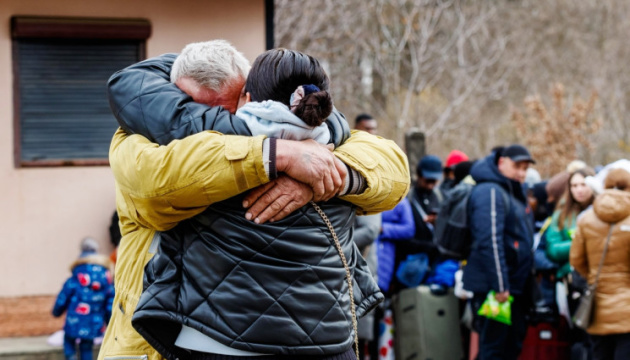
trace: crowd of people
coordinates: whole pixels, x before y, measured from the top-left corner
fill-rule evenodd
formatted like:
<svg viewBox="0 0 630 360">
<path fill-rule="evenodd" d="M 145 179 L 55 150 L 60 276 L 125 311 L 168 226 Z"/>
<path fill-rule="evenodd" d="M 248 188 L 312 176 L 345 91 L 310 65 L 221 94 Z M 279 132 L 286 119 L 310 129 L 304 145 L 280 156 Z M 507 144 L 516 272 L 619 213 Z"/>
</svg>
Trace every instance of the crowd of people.
<svg viewBox="0 0 630 360">
<path fill-rule="evenodd" d="M 407 157 L 395 143 L 377 136 L 378 121 L 366 113 L 356 117 L 353 131 L 333 104 L 328 77 L 317 59 L 296 51 L 275 48 L 260 55 L 252 65 L 228 43 L 220 40 L 188 45 L 180 54 L 167 54 L 135 64 L 114 74 L 108 84 L 109 102 L 119 125 L 110 149 L 110 163 L 116 182 L 117 214 L 121 240 L 116 253 L 115 291 L 103 291 L 105 270 L 89 262 L 93 274 L 75 273 L 60 296 L 54 314 L 68 310 L 66 355 L 71 359 L 77 339 L 85 356 L 97 331 L 75 333 L 71 325 L 86 308 L 77 296 L 90 292 L 98 305 L 90 305 L 108 325 L 98 358 L 232 360 L 308 359 L 312 360 L 395 359 L 395 349 L 406 345 L 395 335 L 400 323 L 411 320 L 400 315 L 395 303 L 409 289 L 423 287 L 425 296 L 459 297 L 457 313 L 473 319 L 461 330 L 461 357 L 473 351 L 480 360 L 524 358 L 523 342 L 533 321 L 546 321 L 555 329 L 572 328 L 572 318 L 586 285 L 598 282 L 593 320 L 586 331 L 567 330 L 577 350 L 594 353 L 596 359 L 627 358 L 630 339 L 625 313 L 630 297 L 627 235 L 630 231 L 629 174 L 619 162 L 597 172 L 576 161 L 564 172 L 543 182 L 530 165 L 536 164 L 527 148 L 518 144 L 494 148 L 486 157 L 472 161 L 463 151 L 453 150 L 444 161 L 432 154 L 421 157 L 411 183 Z M 512 309 L 509 324 L 477 314 L 489 296 Z M 424 347 L 460 347 L 450 338 Z M 418 329 L 423 334 L 438 331 L 439 323 Z"/>
<path fill-rule="evenodd" d="M 630 168 L 624 159 L 597 171 L 578 160 L 568 163 L 565 171 L 543 180 L 535 169 L 535 161 L 526 147 L 514 143 L 506 147 L 496 147 L 484 158 L 472 161 L 461 151 L 453 150 L 442 163 L 436 155 L 426 155 L 418 163 L 415 185 L 408 197 L 393 210 L 382 213 L 381 231 L 374 238 L 379 286 L 394 306 L 396 297 L 407 287 L 428 286 L 437 293 L 445 287 L 460 287 L 464 291 L 454 292 L 461 299 L 461 314 L 468 306 L 474 317 L 468 328 L 462 326 L 462 355 L 478 359 L 625 359 L 629 357 L 630 322 L 627 315 L 630 298 L 630 273 L 629 269 L 630 224 Z M 363 359 L 394 359 L 396 345 L 377 340 L 379 335 L 391 338 L 382 331 L 386 327 L 398 328 L 381 310 L 381 325 L 375 327 L 362 354 Z M 511 318 L 510 325 L 477 314 L 491 290 L 499 303 L 510 302 Z M 574 317 L 584 295 L 598 278 L 592 321 L 585 330 L 574 325 Z M 464 204 L 468 235 L 443 232 L 459 216 L 450 212 L 457 203 Z M 425 254 L 429 261 L 414 270 L 422 275 L 409 282 L 406 259 L 419 254 Z M 463 254 L 453 251 L 445 241 L 454 236 L 469 242 Z M 550 330 L 548 345 L 540 341 L 537 327 Z M 609 231 L 613 234 L 606 254 L 604 249 Z M 439 331 L 436 323 L 420 331 Z M 433 347 L 454 346 L 451 340 L 442 344 L 432 344 Z M 356 118 L 358 129 L 367 114 Z M 394 330 L 393 344 L 397 342 Z"/>
</svg>

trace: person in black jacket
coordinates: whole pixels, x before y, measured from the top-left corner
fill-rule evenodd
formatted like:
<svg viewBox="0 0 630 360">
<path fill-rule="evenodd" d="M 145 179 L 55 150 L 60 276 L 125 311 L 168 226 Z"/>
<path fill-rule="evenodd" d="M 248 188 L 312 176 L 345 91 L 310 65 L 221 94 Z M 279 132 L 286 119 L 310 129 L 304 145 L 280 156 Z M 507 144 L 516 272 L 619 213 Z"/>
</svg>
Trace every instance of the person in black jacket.
<svg viewBox="0 0 630 360">
<path fill-rule="evenodd" d="M 443 170 L 441 160 L 436 155 L 425 155 L 419 162 L 417 168 L 417 177 L 415 186 L 410 192 L 408 197 L 411 204 L 416 230 L 413 240 L 400 244 L 396 254 L 397 264 L 401 261 L 405 259 L 407 255 L 417 253 L 424 253 L 428 254 L 431 260 L 435 260 L 438 255 L 437 249 L 433 242 L 433 231 L 439 208 L 443 198 L 442 194 L 438 189 L 437 184 L 442 178 L 442 174 Z"/>
<path fill-rule="evenodd" d="M 479 316 L 475 319 L 476 329 L 480 334 L 478 359 L 483 360 L 497 359 L 508 360 L 518 358 L 526 332 L 525 311 L 527 306 L 524 296 L 528 279 L 531 274 L 533 259 L 532 247 L 533 237 L 533 218 L 522 186 L 528 166 L 534 162 L 528 150 L 520 145 L 512 145 L 504 149 L 500 149 L 483 159 L 476 162 L 471 169 L 471 175 L 476 182 L 468 201 L 468 209 L 472 246 L 463 275 L 464 288 L 474 293 L 473 304 L 475 308 L 479 308 L 490 290 L 495 290 L 498 302 L 506 302 L 512 295 L 514 299 L 511 305 L 512 313 L 512 326 Z"/>
</svg>

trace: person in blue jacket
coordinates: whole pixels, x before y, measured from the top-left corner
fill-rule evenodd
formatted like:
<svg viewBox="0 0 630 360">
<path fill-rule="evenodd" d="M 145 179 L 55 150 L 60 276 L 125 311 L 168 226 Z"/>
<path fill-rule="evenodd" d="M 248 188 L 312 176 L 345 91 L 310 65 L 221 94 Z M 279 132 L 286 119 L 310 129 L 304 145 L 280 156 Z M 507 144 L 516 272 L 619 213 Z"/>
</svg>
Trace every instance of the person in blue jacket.
<svg viewBox="0 0 630 360">
<path fill-rule="evenodd" d="M 111 266 L 110 260 L 105 256 L 97 254 L 98 245 L 93 238 L 85 238 L 81 244 L 81 256 L 71 265 L 72 276 L 66 280 L 63 287 L 56 300 L 52 313 L 57 318 L 67 311 L 64 328 L 64 354 L 66 359 L 77 359 L 76 350 L 76 345 L 79 341 L 80 360 L 92 359 L 92 351 L 94 339 L 102 335 L 107 321 L 110 317 L 114 293 L 114 289 L 110 270 Z"/>
<path fill-rule="evenodd" d="M 413 237 L 416 230 L 410 203 L 407 198 L 403 198 L 401 202 L 393 209 L 382 213 L 382 221 L 381 230 L 376 242 L 377 244 L 377 280 L 379 288 L 385 293 L 390 295 L 397 290 L 392 287 L 395 272 L 397 264 L 396 249 L 397 244 L 404 241 L 410 241 Z"/>
<path fill-rule="evenodd" d="M 473 304 L 474 309 L 480 307 L 489 292 L 494 289 L 496 299 L 502 303 L 513 297 L 511 326 L 479 316 L 475 320 L 476 330 L 480 333 L 478 360 L 499 359 L 506 360 L 518 358 L 526 332 L 525 313 L 528 305 L 525 300 L 526 284 L 531 274 L 533 259 L 532 245 L 533 239 L 533 218 L 522 186 L 529 165 L 534 162 L 528 150 L 520 145 L 512 145 L 506 148 L 499 149 L 473 165 L 471 175 L 476 182 L 468 201 L 468 210 L 472 244 L 471 252 L 464 270 L 463 280 L 465 289 L 474 293 Z"/>
</svg>

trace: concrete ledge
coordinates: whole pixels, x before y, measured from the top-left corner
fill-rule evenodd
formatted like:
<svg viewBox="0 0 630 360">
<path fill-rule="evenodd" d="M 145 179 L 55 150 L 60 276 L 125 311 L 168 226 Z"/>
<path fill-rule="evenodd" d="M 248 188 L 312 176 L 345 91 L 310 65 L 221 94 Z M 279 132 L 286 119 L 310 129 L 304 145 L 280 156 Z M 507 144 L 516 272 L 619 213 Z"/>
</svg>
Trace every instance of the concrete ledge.
<svg viewBox="0 0 630 360">
<path fill-rule="evenodd" d="M 4 338 L 0 338 L 0 360 L 65 360 L 62 347 L 56 347 L 48 345 L 47 340 L 48 336 L 40 336 L 36 337 L 26 337 Z M 94 359 L 96 359 L 99 348 L 97 345 L 94 349 Z"/>
</svg>

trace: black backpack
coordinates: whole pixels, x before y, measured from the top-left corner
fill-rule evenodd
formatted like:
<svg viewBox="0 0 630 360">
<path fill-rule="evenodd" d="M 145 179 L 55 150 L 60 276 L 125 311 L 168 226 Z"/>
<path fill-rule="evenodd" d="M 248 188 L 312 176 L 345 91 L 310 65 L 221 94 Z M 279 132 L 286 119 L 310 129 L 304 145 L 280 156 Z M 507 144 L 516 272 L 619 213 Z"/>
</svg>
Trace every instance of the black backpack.
<svg viewBox="0 0 630 360">
<path fill-rule="evenodd" d="M 474 185 L 467 183 L 461 182 L 448 192 L 448 197 L 442 202 L 437 216 L 433 240 L 438 249 L 443 256 L 457 260 L 463 260 L 467 258 L 470 253 L 472 241 L 469 225 L 468 206 L 468 201 L 472 192 Z M 507 214 L 509 211 L 510 201 L 506 191 L 501 188 L 499 188 L 507 208 Z"/>
</svg>

